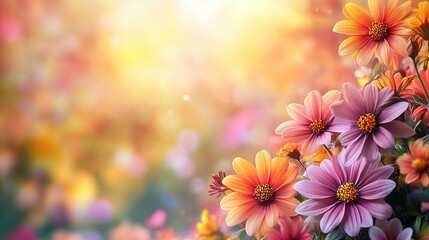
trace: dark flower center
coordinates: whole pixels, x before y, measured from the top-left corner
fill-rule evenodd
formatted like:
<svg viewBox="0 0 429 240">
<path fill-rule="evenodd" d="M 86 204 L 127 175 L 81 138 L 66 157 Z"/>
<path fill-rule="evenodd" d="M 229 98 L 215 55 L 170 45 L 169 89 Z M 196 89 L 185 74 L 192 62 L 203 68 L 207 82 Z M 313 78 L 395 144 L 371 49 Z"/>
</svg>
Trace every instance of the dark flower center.
<svg viewBox="0 0 429 240">
<path fill-rule="evenodd" d="M 324 132 L 326 128 L 326 124 L 325 121 L 321 120 L 314 120 L 309 126 L 313 133 L 320 134 Z"/>
<path fill-rule="evenodd" d="M 264 185 L 257 185 L 255 189 L 253 194 L 255 197 L 255 198 L 259 203 L 264 204 L 269 203 L 270 200 L 272 200 L 274 193 L 274 192 L 271 186 L 267 184 L 262 184 Z"/>
<path fill-rule="evenodd" d="M 337 199 L 341 200 L 341 201 L 349 203 L 357 200 L 359 195 L 359 191 L 354 187 L 353 183 L 352 183 L 347 182 L 339 186 L 336 192 Z"/>
<path fill-rule="evenodd" d="M 427 169 L 427 164 L 425 160 L 420 158 L 419 158 L 412 160 L 412 164 L 413 170 L 414 168 L 417 172 L 421 173 L 426 171 Z"/>
<path fill-rule="evenodd" d="M 376 119 L 375 115 L 371 113 L 367 113 L 359 117 L 358 122 L 357 120 L 357 125 L 360 130 L 365 133 L 372 133 L 375 129 L 377 125 Z"/>
<path fill-rule="evenodd" d="M 379 41 L 383 40 L 389 35 L 388 32 L 388 28 L 386 24 L 382 22 L 373 22 L 371 26 L 369 28 L 368 33 L 371 39 L 375 41 Z"/>
</svg>

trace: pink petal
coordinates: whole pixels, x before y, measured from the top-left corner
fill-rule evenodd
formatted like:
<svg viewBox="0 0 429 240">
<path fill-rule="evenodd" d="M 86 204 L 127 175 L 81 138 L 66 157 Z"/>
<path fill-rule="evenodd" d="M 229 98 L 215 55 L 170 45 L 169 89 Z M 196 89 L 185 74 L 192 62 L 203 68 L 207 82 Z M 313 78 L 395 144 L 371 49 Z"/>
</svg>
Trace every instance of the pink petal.
<svg viewBox="0 0 429 240">
<path fill-rule="evenodd" d="M 362 96 L 358 89 L 356 87 L 349 83 L 345 83 L 344 85 L 343 83 L 343 88 L 344 97 L 345 101 L 350 108 L 349 111 L 353 111 L 356 115 L 360 116 L 366 113 L 365 110 L 365 104 Z M 355 120 L 357 120 L 356 117 Z"/>
<path fill-rule="evenodd" d="M 329 183 L 330 182 L 336 183 L 335 184 L 329 186 L 336 188 L 334 187 L 337 187 L 346 181 L 346 179 L 344 175 L 343 176 L 343 172 L 338 165 L 340 165 L 338 163 L 334 163 L 334 161 L 323 161 L 320 166 L 320 168 L 324 170 L 326 172 L 325 177 L 330 179 Z M 317 166 L 312 166 L 308 168 L 310 168 L 314 167 L 317 168 Z M 337 161 L 339 160 L 334 160 Z"/>
<path fill-rule="evenodd" d="M 370 240 L 389 240 L 384 232 L 379 228 L 375 226 L 374 226 L 370 228 L 368 233 L 369 233 Z"/>
<path fill-rule="evenodd" d="M 399 235 L 403 228 L 401 221 L 397 218 L 396 218 L 389 220 L 387 224 L 388 232 L 391 237 L 395 237 Z"/>
<path fill-rule="evenodd" d="M 274 205 L 269 205 L 271 206 L 267 207 L 267 210 L 265 219 L 267 224 L 269 228 L 273 228 L 276 224 L 277 226 L 279 216 L 279 212 Z"/>
<path fill-rule="evenodd" d="M 384 129 L 385 128 L 392 134 L 396 137 L 405 138 L 409 137 L 415 134 L 415 131 L 407 124 L 403 122 L 397 121 L 393 121 L 383 125 Z"/>
<path fill-rule="evenodd" d="M 339 203 L 329 210 L 324 214 L 323 215 L 320 221 L 320 227 L 322 231 L 322 232 L 327 233 L 331 231 L 337 227 L 343 219 L 345 212 L 345 204 L 343 203 Z"/>
<path fill-rule="evenodd" d="M 396 103 L 384 109 L 380 114 L 377 119 L 378 123 L 381 124 L 387 123 L 392 121 L 401 115 L 408 107 L 408 103 L 404 102 L 398 102 L 400 103 Z"/>
<path fill-rule="evenodd" d="M 331 107 L 331 111 L 336 118 L 337 121 L 337 118 L 344 120 L 347 120 L 351 122 L 356 122 L 359 116 L 348 108 L 348 104 L 346 102 L 342 101 L 338 101 L 338 102 L 332 104 Z"/>
<path fill-rule="evenodd" d="M 394 91 L 392 89 L 388 88 L 384 88 L 380 90 L 378 94 L 378 98 L 377 109 L 378 109 L 389 100 L 390 100 L 393 95 L 394 95 Z"/>
<path fill-rule="evenodd" d="M 403 57 L 406 56 L 407 56 L 407 45 L 406 41 L 403 37 L 391 34 L 387 40 L 389 42 L 389 46 L 398 54 Z M 408 32 L 410 30 L 408 29 L 403 29 Z"/>
<path fill-rule="evenodd" d="M 288 105 L 287 110 L 288 113 L 294 120 L 302 122 L 306 122 L 310 123 L 312 120 L 306 113 L 306 109 L 303 105 L 295 103 L 293 103 Z"/>
<path fill-rule="evenodd" d="M 355 206 L 360 214 L 361 219 L 362 223 L 362 227 L 366 227 L 365 228 L 373 226 L 373 218 L 370 213 L 369 213 L 367 209 L 358 204 L 355 205 Z"/>
<path fill-rule="evenodd" d="M 368 65 L 370 61 L 374 59 L 375 52 L 378 44 L 373 41 L 369 41 L 367 44 L 360 49 L 357 56 L 356 57 L 356 63 L 361 66 Z"/>
<path fill-rule="evenodd" d="M 333 205 L 337 202 L 336 199 L 332 199 L 331 198 L 327 199 L 322 199 L 314 200 L 312 199 L 306 200 L 300 204 L 299 205 L 296 209 L 296 212 L 301 215 L 308 216 L 312 216 L 319 215 L 324 213 L 328 210 L 333 207 Z"/>
<path fill-rule="evenodd" d="M 393 181 L 388 179 L 380 179 L 368 184 L 368 185 L 364 186 L 359 189 L 359 197 L 365 199 L 369 200 L 373 200 L 380 199 L 385 197 L 392 192 L 396 185 L 397 184 Z"/>
<path fill-rule="evenodd" d="M 420 173 L 416 172 L 412 172 L 412 173 L 407 174 L 404 180 L 405 182 L 405 183 L 409 184 L 414 182 L 418 180 L 420 177 Z"/>
<path fill-rule="evenodd" d="M 344 231 L 350 236 L 352 237 L 356 236 L 359 232 L 362 225 L 359 212 L 354 204 L 349 204 L 348 207 L 347 211 L 344 217 L 343 226 Z"/>
<path fill-rule="evenodd" d="M 360 178 L 365 176 L 361 176 L 364 170 L 367 163 L 367 161 L 363 160 L 360 161 L 356 161 L 353 165 L 352 163 L 351 167 L 347 169 L 349 169 L 348 175 L 349 177 L 348 181 L 350 181 L 356 184 L 360 182 Z"/>
<path fill-rule="evenodd" d="M 381 155 L 379 150 L 380 150 L 378 146 L 372 138 L 367 138 L 362 151 L 362 155 L 361 156 L 366 158 L 368 162 L 379 161 L 380 161 Z"/>
<path fill-rule="evenodd" d="M 348 131 L 341 134 L 338 140 L 340 141 L 343 146 L 347 146 L 351 144 L 357 140 L 362 134 L 363 137 L 363 134 L 361 130 L 357 129 L 352 129 Z"/>
<path fill-rule="evenodd" d="M 304 104 L 307 108 L 307 113 L 310 119 L 313 120 L 321 120 L 321 113 L 323 100 L 322 99 L 322 95 L 317 91 L 313 90 L 307 95 L 304 101 Z"/>
<path fill-rule="evenodd" d="M 366 210 L 367 209 L 372 216 L 377 219 L 386 219 L 390 217 L 391 216 L 393 212 L 391 206 L 388 204 L 383 200 L 379 199 L 375 200 L 371 200 L 359 199 L 359 204 L 363 206 Z"/>
<path fill-rule="evenodd" d="M 309 138 L 313 133 L 309 127 L 309 125 L 305 126 L 299 125 L 295 125 L 294 128 L 288 128 L 287 130 L 283 132 L 281 137 L 289 142 L 299 143 Z"/>
<path fill-rule="evenodd" d="M 395 145 L 395 140 L 393 136 L 388 130 L 381 126 L 380 125 L 374 134 L 373 132 L 373 139 L 377 145 L 384 149 L 390 149 L 394 147 Z"/>
<path fill-rule="evenodd" d="M 377 86 L 373 84 L 370 84 L 366 86 L 363 91 L 363 96 L 365 100 L 365 111 L 368 113 L 375 113 L 377 105 L 376 107 L 376 105 L 378 101 L 378 93 L 379 91 Z"/>
<path fill-rule="evenodd" d="M 248 236 L 253 236 L 261 226 L 263 219 L 264 221 L 265 213 L 263 209 L 258 208 L 258 210 L 248 218 L 245 225 L 245 229 Z"/>
<path fill-rule="evenodd" d="M 158 228 L 163 227 L 167 219 L 167 214 L 165 210 L 163 209 L 158 209 L 150 215 L 145 221 L 146 225 L 151 228 Z"/>
<path fill-rule="evenodd" d="M 395 169 L 391 166 L 381 166 L 383 167 L 379 167 L 373 170 L 362 179 L 362 182 L 358 183 L 361 184 L 361 185 L 357 185 L 358 188 L 362 185 L 362 186 L 368 185 L 370 183 L 376 181 L 374 180 L 383 179 L 389 178 L 392 174 L 394 170 Z"/>
<path fill-rule="evenodd" d="M 307 168 L 307 174 L 310 180 L 311 178 L 312 182 L 317 182 L 326 186 L 335 191 L 337 190 L 338 185 L 337 181 L 333 180 L 332 178 L 328 178 L 327 176 L 328 174 L 320 167 L 315 166 L 311 166 Z"/>
<path fill-rule="evenodd" d="M 308 180 L 304 180 L 297 182 L 294 187 L 294 189 L 300 193 L 302 195 L 308 198 L 317 199 L 323 199 L 336 196 L 335 195 L 335 191 L 336 191 L 321 183 L 316 182 Z"/>
<path fill-rule="evenodd" d="M 326 130 L 326 131 L 331 132 L 345 132 L 350 130 L 353 123 L 354 125 L 355 123 L 356 122 L 348 121 L 340 121 L 339 119 L 335 119 L 333 123 L 329 124 L 329 125 Z"/>
<path fill-rule="evenodd" d="M 364 135 L 360 137 L 355 141 L 356 142 L 350 144 L 340 153 L 339 157 L 344 164 L 345 162 L 345 165 L 348 165 L 352 163 L 357 160 L 361 153 L 366 140 L 366 136 Z"/>
<path fill-rule="evenodd" d="M 413 232 L 411 228 L 409 227 L 405 228 L 397 237 L 396 240 L 411 240 L 411 239 Z"/>
</svg>

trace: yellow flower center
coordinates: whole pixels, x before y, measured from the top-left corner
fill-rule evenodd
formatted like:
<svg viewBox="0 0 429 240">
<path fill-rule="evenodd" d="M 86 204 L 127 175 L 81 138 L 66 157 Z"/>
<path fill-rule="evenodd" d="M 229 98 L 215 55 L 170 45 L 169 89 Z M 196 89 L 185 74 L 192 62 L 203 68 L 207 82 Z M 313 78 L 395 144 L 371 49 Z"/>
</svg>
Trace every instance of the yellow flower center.
<svg viewBox="0 0 429 240">
<path fill-rule="evenodd" d="M 272 199 L 274 192 L 271 186 L 267 184 L 262 184 L 264 185 L 259 185 L 254 189 L 254 193 L 252 194 L 256 197 L 254 198 L 260 202 L 258 203 L 266 203 Z"/>
<path fill-rule="evenodd" d="M 412 160 L 412 165 L 413 169 L 414 169 L 418 172 L 425 172 L 427 169 L 427 164 L 425 160 L 420 158 L 419 158 Z"/>
<path fill-rule="evenodd" d="M 356 201 L 358 199 L 359 193 L 357 189 L 355 187 L 354 189 L 353 183 L 346 182 L 338 187 L 336 194 L 337 198 L 338 199 L 344 202 L 346 202 L 348 203 Z"/>
<path fill-rule="evenodd" d="M 371 39 L 375 41 L 380 41 L 385 39 L 388 35 L 388 28 L 386 24 L 382 22 L 373 22 L 371 26 L 369 29 L 368 33 Z"/>
<path fill-rule="evenodd" d="M 372 133 L 376 127 L 376 119 L 375 115 L 371 113 L 367 113 L 367 114 L 360 116 L 357 122 L 357 125 L 360 130 L 365 133 Z"/>
<path fill-rule="evenodd" d="M 312 133 L 321 134 L 326 129 L 326 125 L 324 121 L 322 120 L 315 120 L 309 125 L 310 129 L 314 132 Z"/>
</svg>

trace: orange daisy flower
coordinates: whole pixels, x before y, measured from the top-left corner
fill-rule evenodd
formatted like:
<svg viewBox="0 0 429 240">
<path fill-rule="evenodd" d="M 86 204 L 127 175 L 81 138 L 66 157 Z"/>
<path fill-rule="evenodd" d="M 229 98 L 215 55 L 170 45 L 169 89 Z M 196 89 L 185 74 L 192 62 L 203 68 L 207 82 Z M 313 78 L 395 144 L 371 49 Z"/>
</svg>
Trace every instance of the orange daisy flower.
<svg viewBox="0 0 429 240">
<path fill-rule="evenodd" d="M 398 72 L 394 74 L 390 71 L 389 70 L 381 74 L 380 78 L 377 79 L 372 82 L 380 89 L 387 87 L 393 90 L 394 90 L 396 96 L 402 97 L 405 98 L 411 98 L 412 94 L 412 92 L 409 88 L 410 84 L 412 83 L 415 76 L 415 75 L 408 76 L 406 77 L 402 77 L 401 73 Z"/>
<path fill-rule="evenodd" d="M 341 43 L 339 47 L 339 54 L 342 56 L 349 55 L 353 53 L 357 53 L 356 60 L 357 64 L 362 65 L 368 65 L 376 56 L 381 64 L 388 66 L 392 65 L 397 66 L 398 56 L 405 57 L 408 55 L 407 48 L 406 37 L 410 35 L 411 30 L 407 28 L 407 22 L 412 14 L 411 2 L 407 1 L 398 6 L 396 0 L 381 1 L 379 0 L 368 0 L 369 12 L 358 5 L 353 3 L 347 3 L 343 9 L 343 13 L 348 19 L 337 22 L 332 31 L 342 34 L 351 35 Z"/>
<path fill-rule="evenodd" d="M 400 173 L 406 175 L 405 179 L 405 183 L 409 184 L 414 183 L 420 182 L 426 188 L 429 184 L 429 179 L 428 175 L 429 167 L 429 144 L 424 145 L 422 139 L 419 139 L 409 144 L 410 153 L 406 153 L 401 156 L 397 159 L 397 163 L 400 169 Z"/>
<path fill-rule="evenodd" d="M 409 25 L 410 28 L 419 35 L 425 40 L 429 40 L 429 21 L 428 23 L 429 17 L 429 3 L 425 1 L 426 2 L 419 2 L 417 10 L 417 15 L 413 18 L 410 20 Z"/>
<path fill-rule="evenodd" d="M 247 235 L 251 236 L 262 233 L 269 228 L 273 228 L 278 222 L 279 215 L 293 216 L 297 215 L 294 209 L 298 206 L 299 202 L 295 197 L 297 194 L 293 187 L 295 183 L 298 170 L 297 164 L 290 163 L 288 159 L 283 157 L 272 158 L 268 152 L 264 150 L 257 153 L 255 159 L 256 167 L 247 160 L 240 158 L 233 159 L 233 167 L 237 175 L 229 175 L 223 180 L 223 184 L 234 191 L 226 196 L 220 201 L 221 209 L 227 211 L 226 222 L 227 226 L 233 226 L 245 221 L 245 228 Z"/>
</svg>

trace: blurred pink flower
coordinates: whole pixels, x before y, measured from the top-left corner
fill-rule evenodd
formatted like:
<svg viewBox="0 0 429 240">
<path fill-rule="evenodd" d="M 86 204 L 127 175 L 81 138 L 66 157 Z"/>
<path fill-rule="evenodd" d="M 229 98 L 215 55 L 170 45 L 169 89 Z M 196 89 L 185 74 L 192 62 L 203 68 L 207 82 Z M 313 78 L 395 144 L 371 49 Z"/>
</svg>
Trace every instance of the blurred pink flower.
<svg viewBox="0 0 429 240">
<path fill-rule="evenodd" d="M 298 192 L 308 199 L 301 203 L 296 210 L 298 214 L 317 218 L 320 217 L 320 227 L 323 233 L 329 233 L 339 225 L 350 236 L 356 236 L 362 227 L 366 228 L 373 226 L 373 218 L 380 219 L 388 219 L 392 214 L 392 207 L 383 200 L 396 186 L 394 181 L 388 179 L 393 172 L 393 167 L 389 166 L 377 167 L 378 161 L 367 162 L 365 158 L 353 162 L 347 166 L 334 155 L 332 161 L 322 161 L 320 166 L 311 166 L 307 168 L 308 180 L 303 180 L 296 183 L 294 187 Z"/>
<path fill-rule="evenodd" d="M 149 228 L 158 228 L 163 227 L 167 219 L 167 214 L 165 210 L 163 209 L 157 209 L 157 210 L 153 212 L 150 216 L 146 218 L 145 223 Z"/>
<path fill-rule="evenodd" d="M 278 228 L 274 228 L 269 230 L 265 233 L 267 240 L 308 240 L 312 238 L 312 234 L 308 232 L 307 226 L 304 222 L 302 217 L 300 216 L 293 219 L 287 217 L 283 217 L 279 218 L 279 223 Z"/>
<path fill-rule="evenodd" d="M 0 19 L 0 39 L 3 39 L 4 41 L 11 42 L 15 41 L 20 39 L 22 35 L 22 29 L 20 24 L 16 19 L 10 18 L 2 18 L 4 19 Z"/>
<path fill-rule="evenodd" d="M 413 232 L 411 228 L 407 226 L 404 230 L 401 222 L 398 218 L 394 218 L 388 221 L 386 220 L 376 220 L 376 221 L 375 225 L 370 228 L 368 233 L 371 240 L 410 240 L 412 236 Z"/>
<path fill-rule="evenodd" d="M 302 143 L 302 148 L 305 153 L 310 154 L 314 152 L 317 148 L 319 146 L 323 144 L 329 144 L 331 141 L 333 122 L 333 116 L 331 113 L 330 108 L 331 104 L 339 100 L 342 93 L 336 90 L 332 90 L 322 96 L 318 91 L 311 91 L 304 100 L 304 105 L 298 104 L 290 104 L 287 108 L 287 112 L 293 119 L 280 124 L 275 130 L 275 132 L 288 142 L 298 143 L 298 144 Z"/>
<path fill-rule="evenodd" d="M 110 239 L 113 240 L 151 240 L 150 231 L 137 224 L 130 223 L 126 221 L 124 221 L 113 229 L 110 234 Z"/>
<path fill-rule="evenodd" d="M 384 88 L 379 90 L 375 84 L 369 84 L 360 92 L 356 87 L 349 83 L 345 83 L 342 88 L 344 100 L 332 105 L 331 110 L 335 117 L 335 125 L 333 130 L 341 133 L 338 138 L 342 145 L 346 147 L 340 154 L 340 158 L 348 164 L 364 156 L 368 161 L 374 161 L 380 159 L 380 152 L 390 151 L 395 146 L 395 137 L 408 137 L 414 134 L 413 130 L 409 125 L 404 122 L 395 120 L 397 118 L 408 109 L 408 103 L 404 102 L 400 102 L 392 104 L 385 108 L 381 107 L 392 98 L 394 91 L 389 88 Z"/>
<path fill-rule="evenodd" d="M 88 211 L 89 218 L 93 221 L 99 223 L 107 222 L 108 221 L 112 218 L 114 209 L 110 201 L 106 199 L 97 199 L 90 204 Z"/>
<path fill-rule="evenodd" d="M 421 202 L 421 206 L 420 209 L 422 213 L 424 213 L 428 211 L 429 211 L 429 202 Z"/>
<path fill-rule="evenodd" d="M 22 226 L 17 229 L 13 231 L 8 235 L 6 236 L 6 240 L 35 240 L 37 239 L 36 232 L 31 228 L 27 226 Z"/>
<path fill-rule="evenodd" d="M 249 129 L 252 127 L 256 120 L 256 111 L 252 108 L 246 108 L 238 113 L 230 119 L 228 123 L 225 131 L 222 137 L 221 142 L 225 147 L 230 148 L 234 148 L 243 144 L 248 139 Z"/>
</svg>

